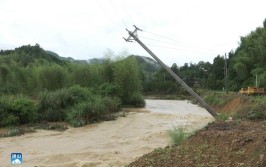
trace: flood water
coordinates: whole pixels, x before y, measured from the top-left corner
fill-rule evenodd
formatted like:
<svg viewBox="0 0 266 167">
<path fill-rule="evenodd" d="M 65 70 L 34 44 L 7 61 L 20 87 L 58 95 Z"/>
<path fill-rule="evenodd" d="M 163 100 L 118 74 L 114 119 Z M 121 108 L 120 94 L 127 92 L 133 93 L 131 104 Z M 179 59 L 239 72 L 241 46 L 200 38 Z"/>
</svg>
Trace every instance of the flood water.
<svg viewBox="0 0 266 167">
<path fill-rule="evenodd" d="M 35 133 L 31 133 L 16 137 L 0 138 L 0 166 L 10 166 L 10 153 L 19 152 L 23 154 L 23 164 L 18 166 L 29 167 L 93 167 L 124 166 L 142 155 L 147 153 L 159 147 L 164 147 L 170 144 L 168 135 L 166 131 L 175 126 L 180 126 L 186 128 L 187 132 L 202 128 L 209 122 L 213 120 L 212 116 L 204 109 L 192 104 L 187 101 L 169 100 L 146 100 L 146 107 L 143 109 L 127 109 L 131 111 L 126 117 L 121 117 L 114 121 L 109 121 L 77 128 L 70 128 L 63 132 L 40 130 Z"/>
</svg>

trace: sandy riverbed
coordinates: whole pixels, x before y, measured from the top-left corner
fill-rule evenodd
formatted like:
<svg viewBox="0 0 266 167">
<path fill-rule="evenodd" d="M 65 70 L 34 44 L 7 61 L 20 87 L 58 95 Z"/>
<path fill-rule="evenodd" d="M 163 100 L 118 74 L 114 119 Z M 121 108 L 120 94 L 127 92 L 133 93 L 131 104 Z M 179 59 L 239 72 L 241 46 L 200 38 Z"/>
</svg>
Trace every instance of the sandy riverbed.
<svg viewBox="0 0 266 167">
<path fill-rule="evenodd" d="M 23 163 L 19 166 L 32 167 L 93 167 L 124 166 L 138 157 L 153 150 L 158 147 L 165 147 L 170 143 L 166 131 L 174 126 L 180 126 L 185 127 L 189 132 L 203 127 L 209 122 L 213 120 L 210 114 L 204 109 L 186 101 L 168 100 L 146 100 L 146 109 L 131 109 L 126 117 L 121 117 L 114 121 L 110 121 L 86 126 L 79 128 L 70 128 L 63 132 L 49 131 L 41 130 L 36 133 L 26 134 L 22 136 L 4 138 L 0 139 L 0 166 L 10 166 L 10 154 L 13 152 L 21 152 L 23 155 Z"/>
</svg>

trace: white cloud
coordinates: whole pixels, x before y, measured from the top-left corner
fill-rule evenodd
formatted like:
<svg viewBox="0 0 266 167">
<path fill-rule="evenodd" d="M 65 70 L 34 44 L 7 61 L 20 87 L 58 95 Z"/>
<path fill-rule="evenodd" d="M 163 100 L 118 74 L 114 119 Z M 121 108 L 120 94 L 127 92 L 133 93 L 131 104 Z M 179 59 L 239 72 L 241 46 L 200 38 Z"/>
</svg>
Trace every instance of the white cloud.
<svg viewBox="0 0 266 167">
<path fill-rule="evenodd" d="M 133 31 L 132 25 L 135 24 L 144 30 L 168 37 L 180 42 L 175 45 L 171 45 L 142 38 L 144 36 L 159 40 L 163 40 L 157 36 L 140 32 L 140 38 L 159 57 L 169 65 L 175 62 L 179 65 L 183 65 L 185 62 L 212 61 L 215 56 L 222 54 L 236 48 L 240 36 L 244 36 L 257 27 L 262 25 L 263 21 L 266 17 L 266 12 L 264 8 L 266 4 L 265 0 L 252 0 L 240 1 L 225 0 L 221 1 L 203 0 L 199 1 L 195 0 L 186 0 L 188 1 L 174 0 L 155 1 L 149 0 L 92 0 L 88 1 L 84 0 L 26 0 L 22 1 L 18 0 L 0 0 L 0 49 L 12 49 L 21 45 L 32 44 L 38 43 L 45 49 L 54 51 L 61 55 L 66 57 L 71 56 L 76 59 L 89 59 L 95 57 L 102 57 L 105 50 L 109 48 L 117 53 L 126 48 L 130 53 L 150 56 L 136 43 L 125 43 L 122 37 L 128 37 L 125 27 Z M 151 44 L 164 47 L 157 47 L 148 44 Z M 171 47 L 175 49 L 169 49 Z"/>
</svg>

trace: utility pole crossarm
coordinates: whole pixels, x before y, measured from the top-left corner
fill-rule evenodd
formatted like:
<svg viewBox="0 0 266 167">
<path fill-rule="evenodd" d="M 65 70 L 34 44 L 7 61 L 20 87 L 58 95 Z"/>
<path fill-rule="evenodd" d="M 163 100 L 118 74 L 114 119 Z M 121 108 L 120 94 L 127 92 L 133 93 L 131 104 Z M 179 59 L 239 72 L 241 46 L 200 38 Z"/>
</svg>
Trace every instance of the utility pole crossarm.
<svg viewBox="0 0 266 167">
<path fill-rule="evenodd" d="M 194 97 L 213 117 L 216 117 L 218 115 L 213 109 L 209 107 L 209 105 L 202 100 L 185 82 L 180 78 L 167 66 L 153 53 L 150 49 L 141 42 L 135 34 L 137 33 L 137 29 L 138 30 L 142 31 L 134 25 L 135 29 L 133 32 L 127 30 L 129 34 L 129 35 L 128 39 L 132 38 L 131 37 L 136 41 L 152 56 L 167 72 L 182 86 L 188 91 L 188 93 Z"/>
</svg>

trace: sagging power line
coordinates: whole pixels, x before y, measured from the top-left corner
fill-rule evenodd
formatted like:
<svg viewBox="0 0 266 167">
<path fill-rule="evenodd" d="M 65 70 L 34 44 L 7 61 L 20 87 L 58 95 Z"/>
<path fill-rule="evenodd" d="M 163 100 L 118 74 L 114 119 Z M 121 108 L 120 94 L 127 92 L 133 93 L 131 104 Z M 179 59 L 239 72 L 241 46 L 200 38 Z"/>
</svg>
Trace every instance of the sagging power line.
<svg viewBox="0 0 266 167">
<path fill-rule="evenodd" d="M 175 79 L 179 84 L 187 90 L 189 94 L 193 96 L 213 117 L 216 117 L 218 114 L 205 102 L 187 85 L 184 81 L 180 78 L 167 66 L 151 51 L 148 47 L 141 42 L 137 36 L 137 31 L 143 31 L 134 25 L 135 29 L 133 32 L 132 32 L 127 29 L 126 28 L 127 32 L 128 30 L 129 36 L 128 38 L 123 38 L 128 42 L 132 42 L 132 40 L 134 40 L 140 44 L 157 62 Z"/>
<path fill-rule="evenodd" d="M 174 45 L 176 49 L 178 47 L 179 47 L 178 50 L 180 47 L 187 48 L 191 51 L 191 50 L 199 52 L 205 52 L 214 53 L 217 51 L 213 50 L 204 48 L 197 46 L 196 46 L 193 44 L 192 44 L 185 42 L 173 39 L 174 38 L 171 38 L 161 35 L 153 33 L 148 32 L 146 31 L 142 31 L 148 33 L 156 37 L 157 37 L 157 38 L 153 38 L 145 36 L 141 36 L 141 38 L 148 40 L 162 43 L 166 45 L 171 45 L 171 47 L 165 46 L 163 47 L 173 48 Z M 158 37 L 160 38 L 158 39 L 157 39 Z M 164 40 L 161 40 L 162 39 Z"/>
<path fill-rule="evenodd" d="M 120 5 L 118 5 L 117 3 L 113 3 L 118 1 L 111 1 L 113 0 L 105 1 L 103 2 L 105 3 L 101 3 L 100 0 L 96 0 L 96 2 L 100 9 L 102 10 L 106 17 L 106 21 L 107 20 L 113 24 L 114 25 L 118 25 L 122 30 L 129 22 L 130 24 L 130 25 L 134 23 L 133 19 L 127 10 L 127 9 L 122 0 Z M 127 20 L 132 20 L 131 23 Z M 107 5 L 108 7 L 105 6 Z M 107 3 L 108 2 L 110 3 Z"/>
</svg>

